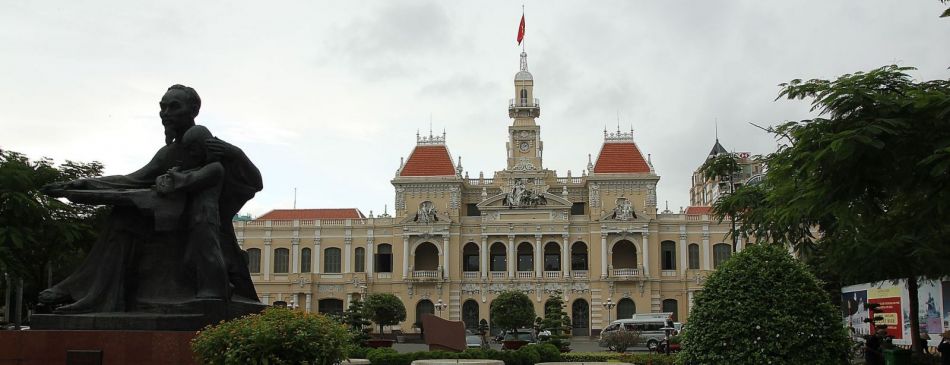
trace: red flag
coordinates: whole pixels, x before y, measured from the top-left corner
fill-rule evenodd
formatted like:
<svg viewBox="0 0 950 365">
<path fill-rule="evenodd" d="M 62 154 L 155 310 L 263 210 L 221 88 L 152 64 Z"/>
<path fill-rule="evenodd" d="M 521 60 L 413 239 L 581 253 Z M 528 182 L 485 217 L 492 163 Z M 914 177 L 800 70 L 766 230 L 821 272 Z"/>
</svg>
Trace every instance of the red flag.
<svg viewBox="0 0 950 365">
<path fill-rule="evenodd" d="M 518 31 L 517 40 L 519 46 L 522 42 L 524 37 L 525 31 L 525 18 L 523 13 L 520 23 Z"/>
</svg>

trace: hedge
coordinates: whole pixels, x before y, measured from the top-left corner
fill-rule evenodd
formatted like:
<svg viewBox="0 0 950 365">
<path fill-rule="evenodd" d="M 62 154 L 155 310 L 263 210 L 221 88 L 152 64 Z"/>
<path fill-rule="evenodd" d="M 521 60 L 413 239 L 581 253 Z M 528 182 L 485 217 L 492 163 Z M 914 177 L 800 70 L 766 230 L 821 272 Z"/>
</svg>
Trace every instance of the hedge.
<svg viewBox="0 0 950 365">
<path fill-rule="evenodd" d="M 462 352 L 432 351 L 405 353 L 399 353 L 392 349 L 387 348 L 370 350 L 366 352 L 366 357 L 373 365 L 410 365 L 414 360 L 435 359 L 483 359 L 502 360 L 507 365 L 532 365 L 542 362 L 554 362 L 563 361 L 562 355 L 555 346 L 548 344 L 523 346 L 520 350 L 510 351 L 504 351 L 477 349 L 469 349 Z"/>
<path fill-rule="evenodd" d="M 602 362 L 615 361 L 628 363 L 636 365 L 671 365 L 675 364 L 676 356 L 674 355 L 668 356 L 664 354 L 657 354 L 637 353 L 627 354 L 608 352 L 574 352 L 561 354 L 562 361 L 569 362 Z"/>
</svg>

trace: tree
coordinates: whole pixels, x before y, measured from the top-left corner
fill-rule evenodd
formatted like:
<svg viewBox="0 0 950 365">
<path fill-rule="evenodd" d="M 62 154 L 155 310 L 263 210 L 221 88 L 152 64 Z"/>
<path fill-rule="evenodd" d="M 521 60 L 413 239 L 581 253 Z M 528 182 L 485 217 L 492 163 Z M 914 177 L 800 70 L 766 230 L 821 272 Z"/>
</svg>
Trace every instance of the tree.
<svg viewBox="0 0 950 365">
<path fill-rule="evenodd" d="M 683 349 L 680 360 L 688 363 L 711 364 L 847 364 L 848 337 L 836 309 L 824 294 L 817 279 L 798 261 L 791 257 L 785 249 L 777 245 L 753 245 L 729 259 L 706 279 L 703 290 L 694 297 L 694 304 L 682 335 Z"/>
<path fill-rule="evenodd" d="M 102 214 L 103 209 L 87 205 L 75 204 L 48 197 L 42 193 L 42 187 L 47 184 L 100 176 L 104 167 L 98 162 L 86 163 L 68 161 L 56 167 L 51 159 L 45 158 L 32 161 L 24 155 L 13 151 L 0 150 L 0 271 L 23 280 L 28 304 L 34 302 L 38 292 L 63 275 L 68 274 L 89 249 L 96 238 L 95 223 Z"/>
<path fill-rule="evenodd" d="M 570 317 L 565 310 L 565 303 L 561 292 L 557 289 L 545 303 L 544 313 L 544 317 L 541 321 L 540 329 L 552 332 L 550 338 L 544 341 L 552 344 L 562 351 L 567 351 L 570 343 L 566 341 L 571 325 Z"/>
<path fill-rule="evenodd" d="M 514 330 L 531 326 L 536 316 L 533 304 L 529 297 L 525 293 L 514 291 L 507 291 L 500 294 L 492 303 L 490 311 L 491 317 L 496 324 L 507 330 Z"/>
<path fill-rule="evenodd" d="M 356 296 L 351 302 L 347 310 L 343 313 L 342 320 L 343 324 L 347 325 L 353 334 L 353 340 L 360 344 L 364 344 L 370 337 L 367 332 L 371 329 L 366 327 L 371 325 L 370 321 L 366 319 L 363 302 Z"/>
<path fill-rule="evenodd" d="M 906 72 L 914 68 L 887 66 L 870 71 L 844 75 L 834 80 L 794 80 L 782 86 L 779 98 L 811 99 L 812 110 L 818 113 L 814 119 L 784 123 L 767 129 L 786 144 L 765 158 L 768 168 L 761 184 L 743 187 L 715 204 L 714 210 L 719 217 L 734 213 L 741 225 L 736 229 L 761 241 L 792 245 L 803 257 L 816 259 L 846 282 L 860 282 L 907 279 L 912 343 L 915 350 L 920 350 L 917 287 L 917 277 L 938 278 L 950 273 L 950 134 L 950 80 L 914 81 Z"/>
<path fill-rule="evenodd" d="M 398 297 L 390 293 L 375 293 L 369 295 L 363 305 L 364 315 L 379 326 L 379 334 L 383 333 L 384 326 L 389 325 L 394 325 L 406 319 L 406 311 L 405 307 Z"/>
</svg>

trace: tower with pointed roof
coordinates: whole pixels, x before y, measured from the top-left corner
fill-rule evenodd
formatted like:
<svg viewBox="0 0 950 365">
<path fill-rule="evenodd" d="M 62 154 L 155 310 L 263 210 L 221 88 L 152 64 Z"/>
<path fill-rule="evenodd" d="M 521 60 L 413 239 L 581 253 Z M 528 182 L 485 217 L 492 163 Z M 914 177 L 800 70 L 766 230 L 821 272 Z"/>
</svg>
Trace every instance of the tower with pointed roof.
<svg viewBox="0 0 950 365">
<path fill-rule="evenodd" d="M 747 183 L 750 179 L 763 173 L 764 164 L 747 152 L 734 153 L 740 169 L 731 181 L 724 181 L 717 178 L 706 179 L 701 172 L 702 164 L 693 172 L 690 193 L 690 206 L 686 211 L 691 212 L 710 212 L 706 207 L 710 207 L 719 197 Z M 716 137 L 710 152 L 703 161 L 703 163 L 717 156 L 731 153 L 724 147 Z"/>
<path fill-rule="evenodd" d="M 523 51 L 520 56 L 520 67 L 514 78 L 514 98 L 509 100 L 509 117 L 512 118 L 512 123 L 509 127 L 509 140 L 506 146 L 507 148 L 508 162 L 507 166 L 509 170 L 518 169 L 525 169 L 540 170 L 542 166 L 542 156 L 543 146 L 540 136 L 540 128 L 535 120 L 540 116 L 540 100 L 534 97 L 534 86 L 533 75 L 528 71 L 527 54 Z"/>
</svg>

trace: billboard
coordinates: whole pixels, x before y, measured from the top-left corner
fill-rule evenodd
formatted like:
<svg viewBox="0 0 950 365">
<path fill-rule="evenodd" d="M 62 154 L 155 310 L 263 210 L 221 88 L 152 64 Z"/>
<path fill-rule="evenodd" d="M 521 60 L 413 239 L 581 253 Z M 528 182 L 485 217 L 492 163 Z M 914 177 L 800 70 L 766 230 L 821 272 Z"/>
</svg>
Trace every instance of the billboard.
<svg viewBox="0 0 950 365">
<path fill-rule="evenodd" d="M 876 303 L 880 305 L 876 314 L 884 318 L 877 323 L 886 325 L 887 332 L 894 340 L 895 344 L 910 345 L 910 324 L 909 295 L 906 289 L 906 281 L 901 280 L 894 282 L 889 281 L 854 285 L 842 288 L 842 308 L 843 320 L 853 334 L 859 336 L 871 333 L 870 325 L 863 322 L 873 314 L 867 309 L 867 303 Z M 936 346 L 939 342 L 941 333 L 950 329 L 950 277 L 942 280 L 918 280 L 918 309 L 920 332 L 929 334 L 929 346 Z"/>
</svg>

